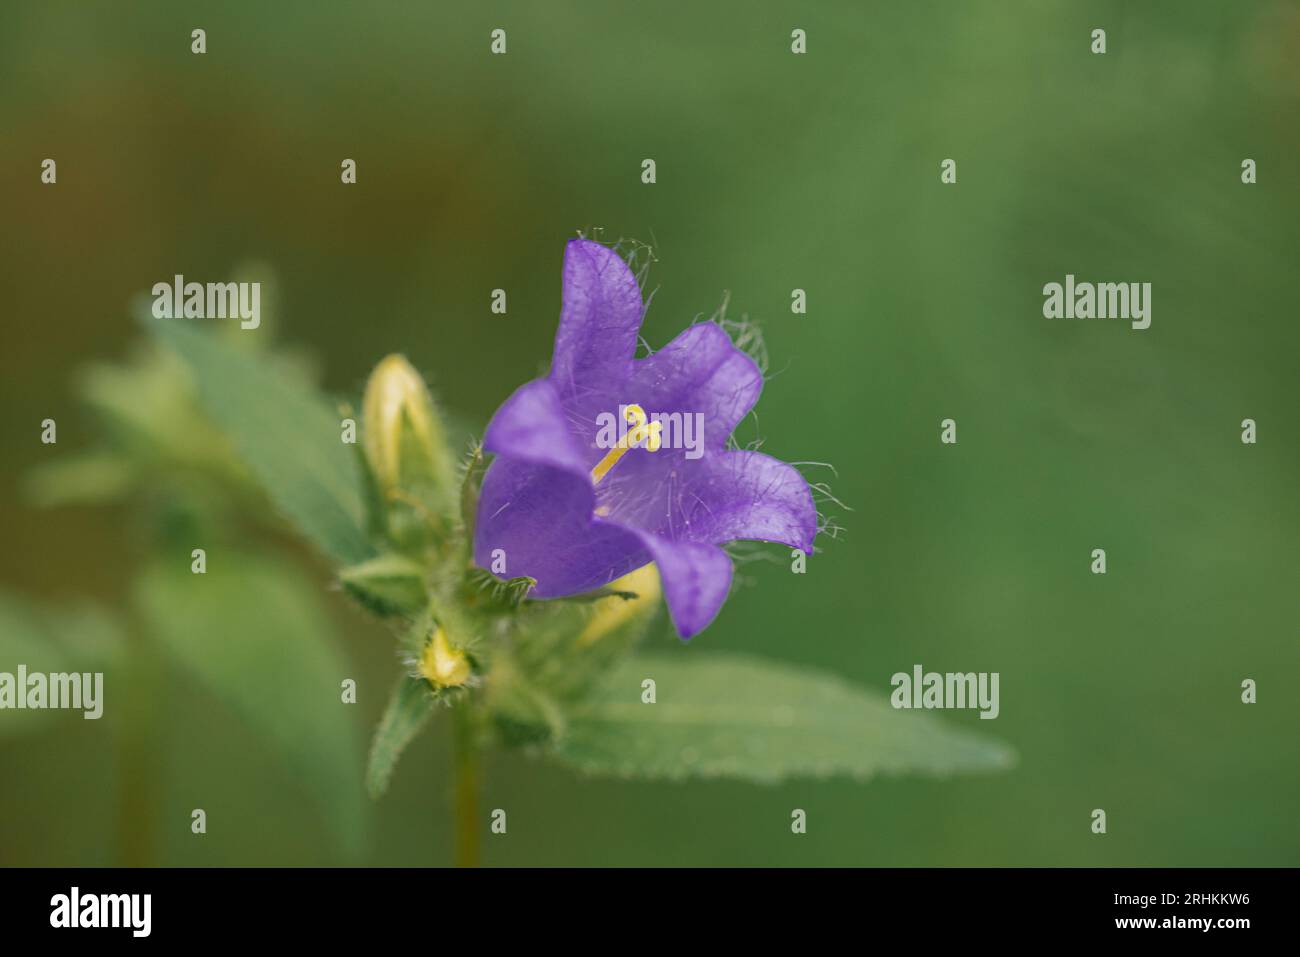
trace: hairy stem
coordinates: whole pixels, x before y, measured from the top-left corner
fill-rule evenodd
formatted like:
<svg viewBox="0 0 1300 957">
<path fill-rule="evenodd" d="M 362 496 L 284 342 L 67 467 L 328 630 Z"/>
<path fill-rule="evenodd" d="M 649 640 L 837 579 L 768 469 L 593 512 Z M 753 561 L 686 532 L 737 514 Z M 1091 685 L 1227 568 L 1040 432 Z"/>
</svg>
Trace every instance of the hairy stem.
<svg viewBox="0 0 1300 957">
<path fill-rule="evenodd" d="M 480 820 L 479 815 L 480 755 L 474 711 L 467 701 L 452 709 L 454 782 L 455 864 L 459 867 L 477 867 L 480 862 Z"/>
</svg>

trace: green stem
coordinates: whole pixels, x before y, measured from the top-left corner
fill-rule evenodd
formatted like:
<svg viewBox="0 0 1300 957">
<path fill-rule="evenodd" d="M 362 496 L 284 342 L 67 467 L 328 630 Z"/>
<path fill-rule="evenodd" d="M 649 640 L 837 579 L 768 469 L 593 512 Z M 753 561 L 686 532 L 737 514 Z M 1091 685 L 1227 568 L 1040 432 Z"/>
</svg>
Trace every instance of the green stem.
<svg viewBox="0 0 1300 957">
<path fill-rule="evenodd" d="M 454 818 L 455 824 L 455 864 L 459 867 L 477 867 L 480 862 L 480 844 L 481 824 L 479 815 L 480 751 L 472 706 L 466 701 L 453 709 Z"/>
<path fill-rule="evenodd" d="M 157 815 L 156 792 L 153 785 L 157 771 L 156 754 L 158 739 L 156 732 L 154 703 L 162 686 L 161 664 L 150 641 L 140 634 L 135 634 L 126 651 L 124 673 L 126 689 L 118 739 L 119 757 L 116 855 L 120 864 L 130 867 L 142 867 L 155 865 L 154 821 Z"/>
</svg>

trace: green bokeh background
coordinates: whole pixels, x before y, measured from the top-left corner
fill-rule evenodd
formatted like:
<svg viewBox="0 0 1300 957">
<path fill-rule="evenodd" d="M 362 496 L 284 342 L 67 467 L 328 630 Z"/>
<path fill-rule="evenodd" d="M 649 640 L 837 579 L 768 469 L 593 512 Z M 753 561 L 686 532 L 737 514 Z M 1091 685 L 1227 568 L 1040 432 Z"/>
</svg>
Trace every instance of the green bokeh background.
<svg viewBox="0 0 1300 957">
<path fill-rule="evenodd" d="M 878 691 L 910 667 L 1001 673 L 1001 717 L 949 714 L 945 720 L 1009 740 L 1021 758 L 1010 773 L 939 781 L 647 784 L 591 780 L 515 755 L 491 760 L 485 804 L 510 809 L 510 834 L 484 841 L 488 864 L 1273 865 L 1299 864 L 1297 492 L 1300 13 L 1293 2 L 656 3 L 4 3 L 0 4 L 0 290 L 4 304 L 0 577 L 6 586 L 52 602 L 82 595 L 119 605 L 145 549 L 129 508 L 32 510 L 17 491 L 27 469 L 97 438 L 70 385 L 84 362 L 121 357 L 139 335 L 125 305 L 162 277 L 220 278 L 250 259 L 274 269 L 277 335 L 316 357 L 328 389 L 353 395 L 382 354 L 405 351 L 453 412 L 477 424 L 547 361 L 557 315 L 562 244 L 580 228 L 655 244 L 648 340 L 657 346 L 722 301 L 763 324 L 774 371 L 757 411 L 766 450 L 786 459 L 834 462 L 846 529 L 794 577 L 783 562 L 746 565 L 751 581 L 697 643 L 823 667 Z M 341 859 L 298 783 L 237 719 L 181 678 L 163 697 L 154 860 L 175 864 L 337 864 Z M 104 722 L 54 713 L 37 734 L 0 739 L 0 863 L 106 864 L 118 861 L 112 697 Z M 369 863 L 445 863 L 451 857 L 445 726 L 418 741 L 373 816 Z M 1041 287 L 1070 271 L 1083 280 L 1152 282 L 1153 326 L 1043 320 Z M 334 593 L 326 593 L 362 691 L 355 720 L 372 727 L 395 671 L 391 637 Z M 44 417 L 59 420 L 58 450 L 37 441 Z M 302 547 L 302 559 L 325 594 L 330 572 Z M 189 808 L 208 808 L 209 834 L 190 835 Z M 509 290 L 508 317 L 488 313 L 492 288 Z M 508 30 L 508 55 L 487 54 L 493 27 Z M 38 183 L 42 158 L 58 160 L 57 187 Z M 342 158 L 358 160 L 359 184 L 339 185 Z M 1109 574 L 1088 574 L 1092 548 L 1107 549 Z M 808 30 L 808 55 L 789 53 L 791 28 Z M 958 421 L 958 446 L 938 442 L 943 417 Z M 957 159 L 958 185 L 940 185 L 939 162 Z M 1106 808 L 1110 833 L 1091 835 L 1089 812 Z M 792 807 L 808 810 L 808 834 L 789 833 Z M 1239 703 L 1244 677 L 1259 681 L 1259 704 Z M 1258 161 L 1259 184 L 1240 183 L 1241 158 Z M 189 53 L 192 28 L 207 29 L 207 55 Z M 793 288 L 808 290 L 808 315 L 790 314 Z M 1089 53 L 1092 28 L 1108 30 L 1108 53 Z M 642 158 L 657 160 L 658 184 L 640 184 Z M 1244 417 L 1259 422 L 1258 445 L 1240 443 Z"/>
</svg>

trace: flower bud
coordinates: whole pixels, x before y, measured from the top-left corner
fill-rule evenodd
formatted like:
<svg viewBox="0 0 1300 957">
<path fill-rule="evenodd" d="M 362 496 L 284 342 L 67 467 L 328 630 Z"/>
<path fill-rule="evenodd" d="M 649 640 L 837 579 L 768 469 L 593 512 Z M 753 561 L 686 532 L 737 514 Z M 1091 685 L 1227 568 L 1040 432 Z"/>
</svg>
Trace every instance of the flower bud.
<svg viewBox="0 0 1300 957">
<path fill-rule="evenodd" d="M 392 354 L 380 361 L 371 374 L 364 393 L 362 413 L 364 454 L 380 492 L 387 501 L 400 492 L 423 500 L 431 491 L 435 498 L 451 495 L 454 484 L 454 469 L 446 448 L 444 432 L 423 379 L 402 355 Z"/>
<path fill-rule="evenodd" d="M 427 643 L 418 663 L 419 673 L 437 690 L 461 686 L 467 683 L 471 675 L 471 667 L 468 657 L 462 650 L 452 647 L 444 631 L 440 626 L 436 626 L 433 635 Z"/>
</svg>

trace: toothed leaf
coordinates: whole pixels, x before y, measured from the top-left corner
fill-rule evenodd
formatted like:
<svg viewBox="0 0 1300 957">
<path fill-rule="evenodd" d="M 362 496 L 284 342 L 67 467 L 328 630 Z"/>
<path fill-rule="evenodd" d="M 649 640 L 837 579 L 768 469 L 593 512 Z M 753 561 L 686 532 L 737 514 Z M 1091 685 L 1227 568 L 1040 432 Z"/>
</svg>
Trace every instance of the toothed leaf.
<svg viewBox="0 0 1300 957">
<path fill-rule="evenodd" d="M 296 376 L 287 374 L 270 356 L 240 349 L 224 339 L 179 321 L 149 320 L 146 324 L 189 365 L 197 383 L 204 411 L 231 437 L 237 449 L 281 511 L 327 554 L 345 564 L 355 564 L 374 554 L 367 539 L 363 483 L 351 448 L 341 441 L 341 417 L 328 401 Z"/>
<path fill-rule="evenodd" d="M 686 654 L 630 659 L 613 668 L 595 695 L 570 713 L 567 734 L 558 747 L 558 757 L 586 772 L 634 777 L 679 779 L 724 777 L 771 782 L 799 776 L 869 778 L 877 774 L 917 773 L 935 775 L 1006 769 L 1014 760 L 1010 747 L 981 734 L 960 730 L 929 715 L 893 709 L 885 698 L 852 686 L 831 675 L 743 656 Z M 655 680 L 656 703 L 642 703 L 644 679 Z"/>
<path fill-rule="evenodd" d="M 427 604 L 426 576 L 424 568 L 418 563 L 401 555 L 385 554 L 338 571 L 340 581 L 360 602 L 380 615 L 399 614 L 411 615 L 420 611 Z"/>
<path fill-rule="evenodd" d="M 331 833 L 350 856 L 360 852 L 365 808 L 361 784 L 361 744 L 353 717 L 355 710 L 341 701 L 342 683 L 353 671 L 340 651 L 332 623 L 319 603 L 317 586 L 305 580 L 292 565 L 249 555 L 212 551 L 205 575 L 191 574 L 186 560 L 151 567 L 136 583 L 136 604 L 153 636 L 179 666 L 185 669 L 243 720 L 288 765 L 320 809 Z"/>
<path fill-rule="evenodd" d="M 393 772 L 402 752 L 429 719 L 436 699 L 428 684 L 421 679 L 403 675 L 396 686 L 372 741 L 366 775 L 367 788 L 372 798 L 379 798 L 386 792 Z"/>
</svg>

